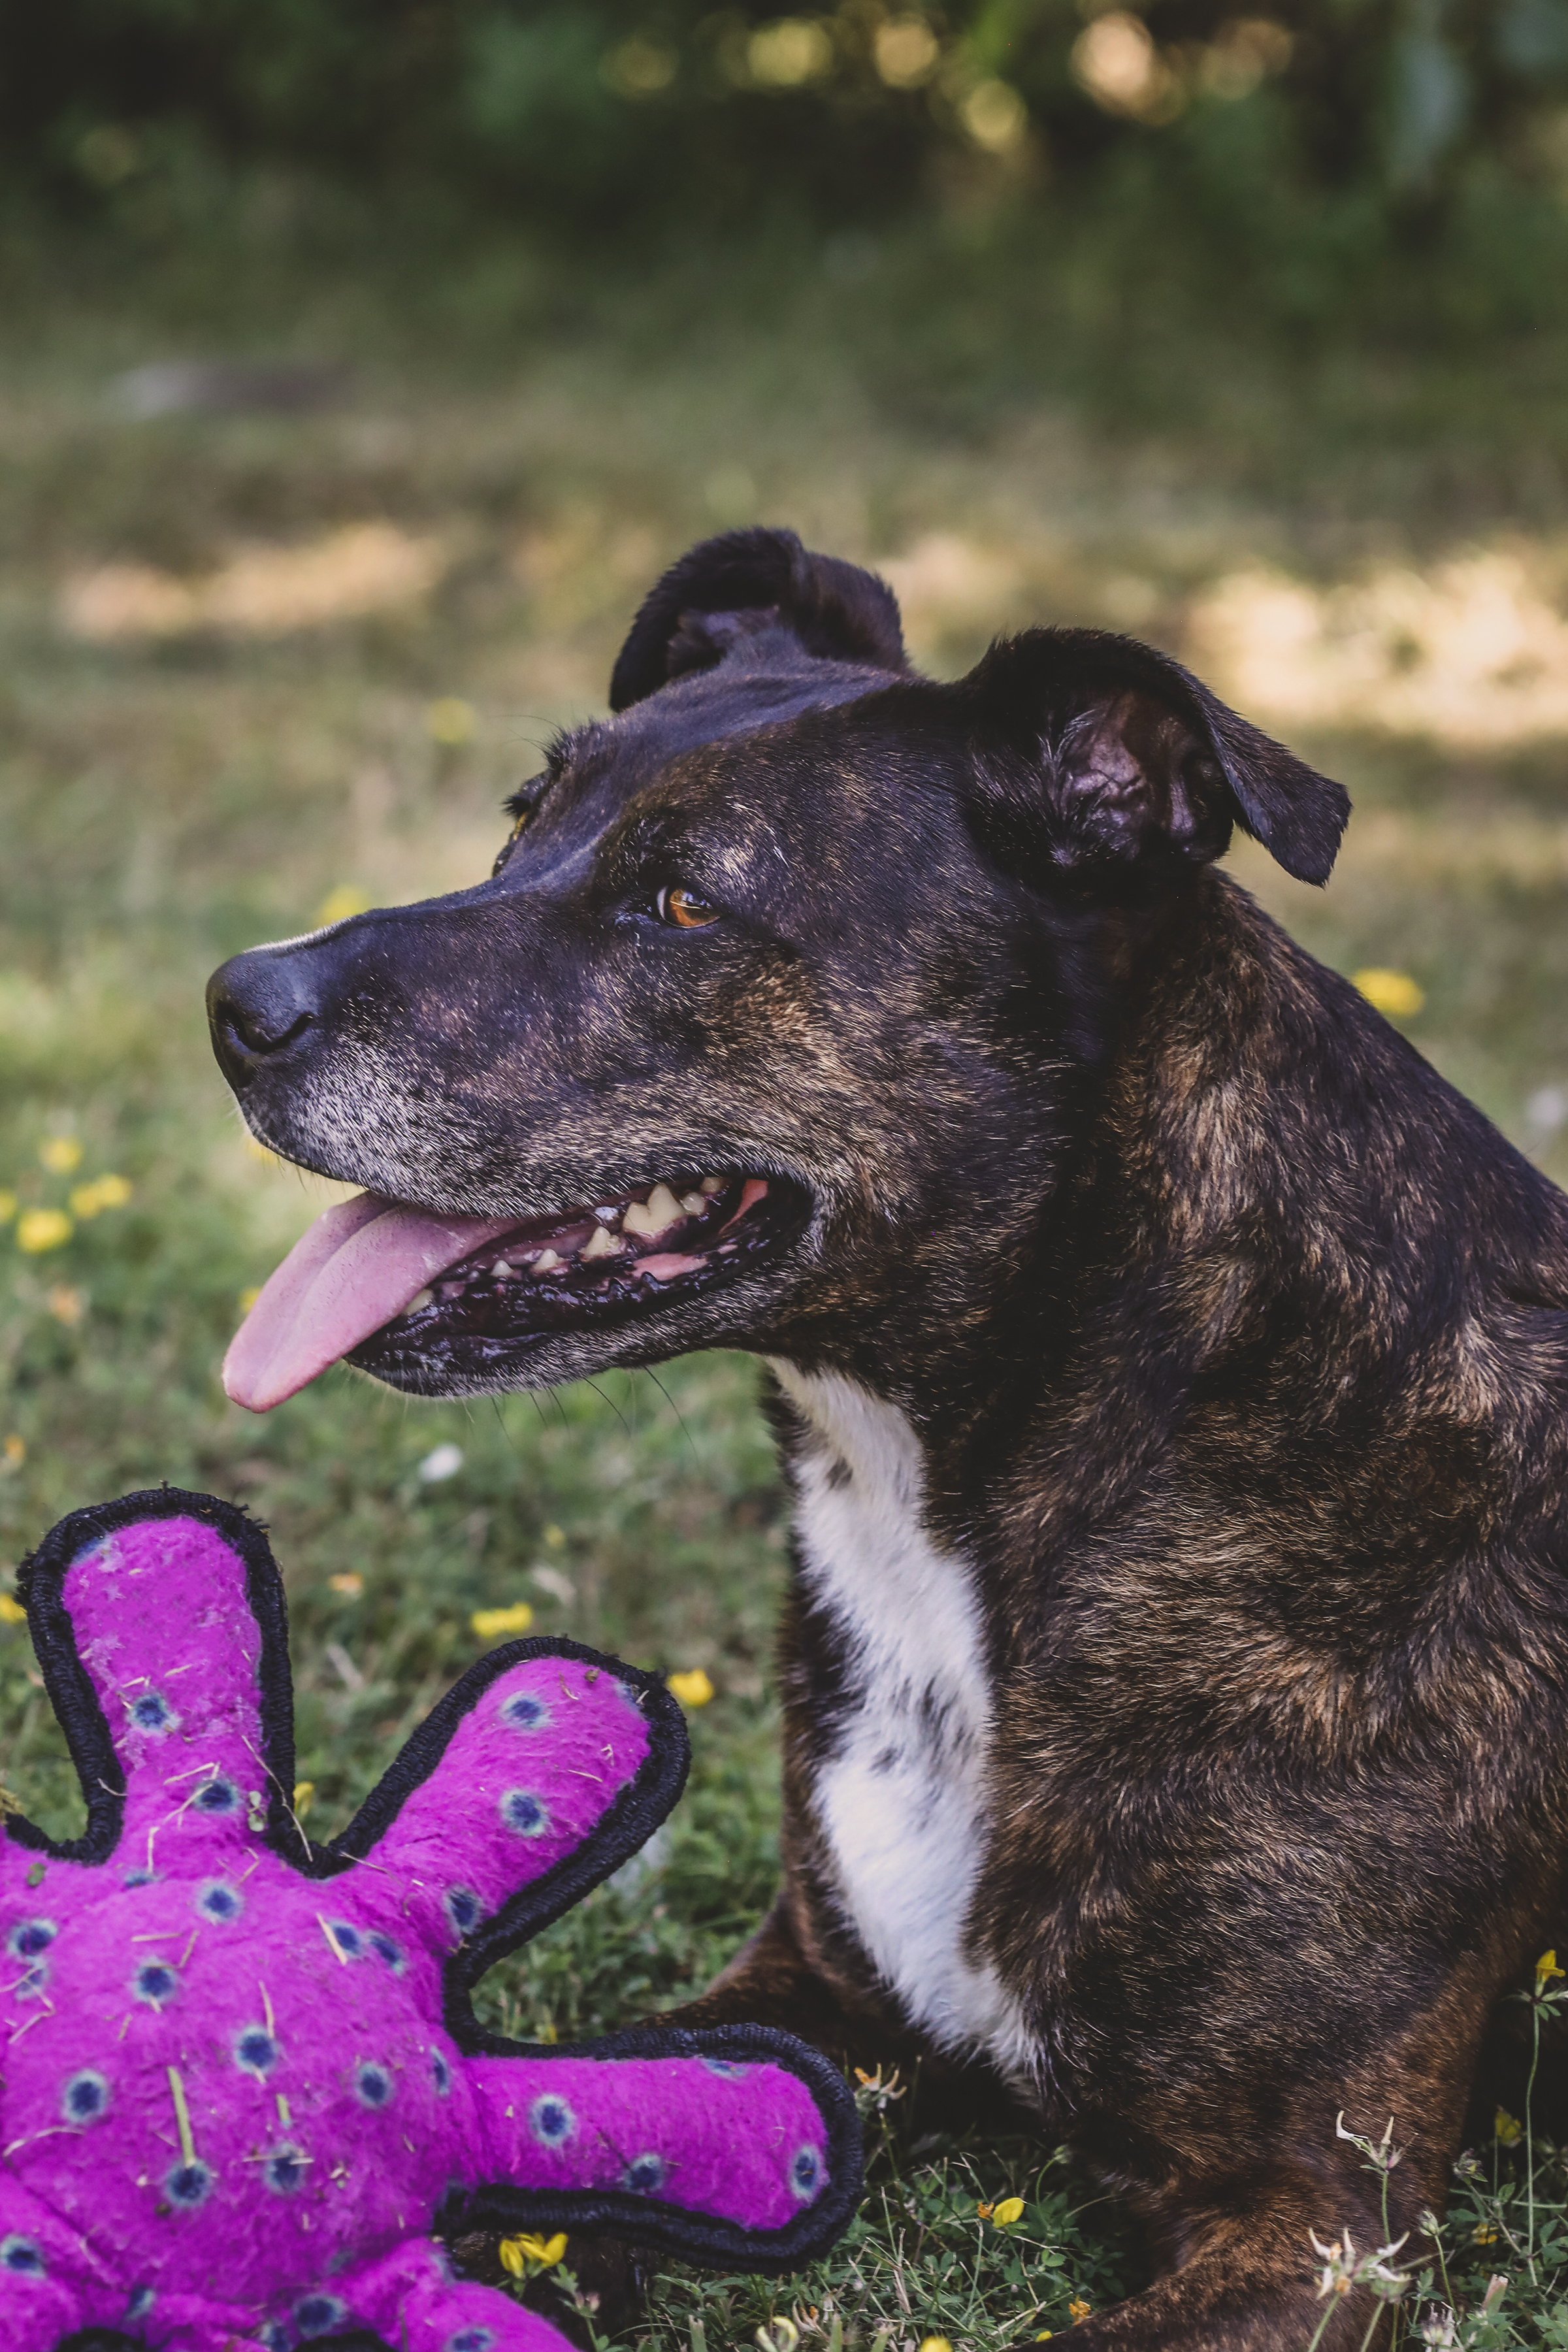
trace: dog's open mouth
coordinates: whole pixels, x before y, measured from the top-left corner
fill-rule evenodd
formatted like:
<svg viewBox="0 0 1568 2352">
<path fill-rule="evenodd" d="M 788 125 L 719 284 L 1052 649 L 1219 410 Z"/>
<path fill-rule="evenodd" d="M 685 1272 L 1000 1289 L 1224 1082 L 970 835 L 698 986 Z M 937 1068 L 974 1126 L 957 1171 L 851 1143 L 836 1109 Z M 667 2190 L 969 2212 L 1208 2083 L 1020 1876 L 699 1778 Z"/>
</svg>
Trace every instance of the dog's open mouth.
<svg viewBox="0 0 1568 2352">
<path fill-rule="evenodd" d="M 659 1180 L 598 1204 L 527 1219 L 444 1217 L 365 1192 L 326 1212 L 299 1242 L 259 1294 L 226 1358 L 223 1379 L 230 1399 L 258 1412 L 269 1410 L 342 1357 L 399 1387 L 426 1388 L 437 1360 L 477 1372 L 529 1340 L 647 1314 L 675 1295 L 723 1283 L 799 1233 L 809 1206 L 802 1187 L 779 1178 L 735 1171 Z"/>
</svg>

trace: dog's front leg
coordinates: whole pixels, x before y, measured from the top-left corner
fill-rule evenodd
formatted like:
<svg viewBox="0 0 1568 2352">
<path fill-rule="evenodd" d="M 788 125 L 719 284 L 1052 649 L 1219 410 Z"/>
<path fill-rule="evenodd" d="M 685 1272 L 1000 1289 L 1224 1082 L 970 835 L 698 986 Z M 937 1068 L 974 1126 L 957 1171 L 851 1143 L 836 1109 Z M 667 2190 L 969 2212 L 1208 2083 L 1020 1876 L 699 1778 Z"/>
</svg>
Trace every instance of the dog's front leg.
<svg viewBox="0 0 1568 2352">
<path fill-rule="evenodd" d="M 787 1882 L 767 1916 L 705 1991 L 659 2021 L 685 2026 L 705 2027 L 749 2021 L 784 2028 L 822 2052 L 847 2072 L 900 2071 L 906 2082 L 927 2057 L 918 2041 L 869 1994 L 861 1994 L 822 1958 L 808 1914 L 802 1921 L 798 1891 Z"/>
<path fill-rule="evenodd" d="M 694 2028 L 754 2021 L 784 2028 L 817 2048 L 851 2075 L 879 2077 L 894 2090 L 905 2125 L 917 2114 L 922 2128 L 956 2128 L 977 2121 L 997 2128 L 1035 2128 L 1038 2120 L 1020 2106 L 1015 2095 L 990 2068 L 943 2055 L 902 2021 L 872 1980 L 868 1962 L 863 1990 L 819 1948 L 810 1907 L 797 1879 L 790 1878 L 767 1917 L 704 1993 L 658 2021 Z"/>
</svg>

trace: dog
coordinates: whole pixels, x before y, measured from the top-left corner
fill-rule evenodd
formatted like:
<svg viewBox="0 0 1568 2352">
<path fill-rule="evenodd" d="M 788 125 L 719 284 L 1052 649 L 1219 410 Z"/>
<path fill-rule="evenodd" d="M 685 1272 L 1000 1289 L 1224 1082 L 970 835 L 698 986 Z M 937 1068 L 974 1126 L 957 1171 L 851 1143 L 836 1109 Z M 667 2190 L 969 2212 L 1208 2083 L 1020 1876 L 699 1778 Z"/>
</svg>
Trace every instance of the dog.
<svg viewBox="0 0 1568 2352">
<path fill-rule="evenodd" d="M 1149 2234 L 1154 2284 L 1077 2328 L 1079 2346 L 1299 2352 L 1319 2320 L 1310 2231 L 1373 2245 L 1440 2209 L 1470 2110 L 1521 2102 L 1532 1963 L 1568 1931 L 1568 1202 L 1344 982 L 1298 949 L 1219 866 L 1238 824 L 1301 880 L 1327 879 L 1349 799 L 1157 650 L 1101 632 L 1036 628 L 1000 641 L 956 684 L 912 671 L 890 591 L 872 575 L 761 528 L 695 547 L 649 593 L 614 669 L 610 718 L 566 732 L 509 805 L 515 824 L 487 882 L 237 956 L 210 983 L 215 1049 L 254 1135 L 284 1158 L 367 1190 L 321 1219 L 270 1282 L 229 1353 L 229 1393 L 263 1410 L 342 1357 L 399 1390 L 439 1397 L 536 1386 L 716 1346 L 763 1356 L 794 1517 L 794 1571 L 781 1634 L 784 1877 L 772 1916 L 687 2018 L 775 2021 L 861 2067 L 909 2062 L 1016 2100 L 1117 2189 Z M 1348 2294 L 1323 2342 L 1360 2346 L 1375 2306 Z M 1385 2187 L 1336 2129 L 1404 2148 Z M 1562 2097 L 1549 2051 L 1536 2099 Z"/>
</svg>

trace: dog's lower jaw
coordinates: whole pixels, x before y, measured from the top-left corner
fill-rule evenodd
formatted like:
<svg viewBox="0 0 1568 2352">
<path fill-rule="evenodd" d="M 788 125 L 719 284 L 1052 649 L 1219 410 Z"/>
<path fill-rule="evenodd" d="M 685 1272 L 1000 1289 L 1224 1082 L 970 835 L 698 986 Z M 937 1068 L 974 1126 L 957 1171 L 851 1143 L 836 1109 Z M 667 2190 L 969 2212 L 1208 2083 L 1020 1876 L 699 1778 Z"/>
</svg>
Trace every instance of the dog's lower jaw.
<svg viewBox="0 0 1568 2352">
<path fill-rule="evenodd" d="M 969 1916 L 990 1832 L 988 1783 L 993 1708 L 985 1636 L 972 1568 L 960 1552 L 942 1547 L 927 1526 L 921 1442 L 905 1412 L 845 1377 L 773 1359 L 770 1365 L 798 1425 L 798 1441 L 788 1449 L 803 1606 L 821 1620 L 824 1652 L 836 1661 L 836 1688 L 819 1695 L 835 1727 L 826 1752 L 803 1766 L 825 1874 L 841 1915 L 908 2021 L 939 2052 L 980 2055 L 1022 2092 L 1036 2079 L 1039 2062 L 1020 2001 L 973 1939 Z"/>
</svg>

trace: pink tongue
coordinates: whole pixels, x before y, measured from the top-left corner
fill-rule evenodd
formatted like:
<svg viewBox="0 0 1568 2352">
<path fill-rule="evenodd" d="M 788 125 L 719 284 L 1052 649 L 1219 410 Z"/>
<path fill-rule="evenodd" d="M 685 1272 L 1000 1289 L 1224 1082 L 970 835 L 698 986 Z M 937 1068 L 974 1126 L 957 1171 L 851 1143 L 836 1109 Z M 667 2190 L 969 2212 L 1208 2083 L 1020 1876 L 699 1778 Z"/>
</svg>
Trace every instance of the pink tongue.
<svg viewBox="0 0 1568 2352">
<path fill-rule="evenodd" d="M 221 1378 L 229 1399 L 259 1413 L 282 1402 L 407 1307 L 434 1276 L 518 1223 L 516 1216 L 481 1220 L 437 1218 L 366 1192 L 327 1210 L 304 1234 L 266 1283 L 226 1353 Z"/>
</svg>

